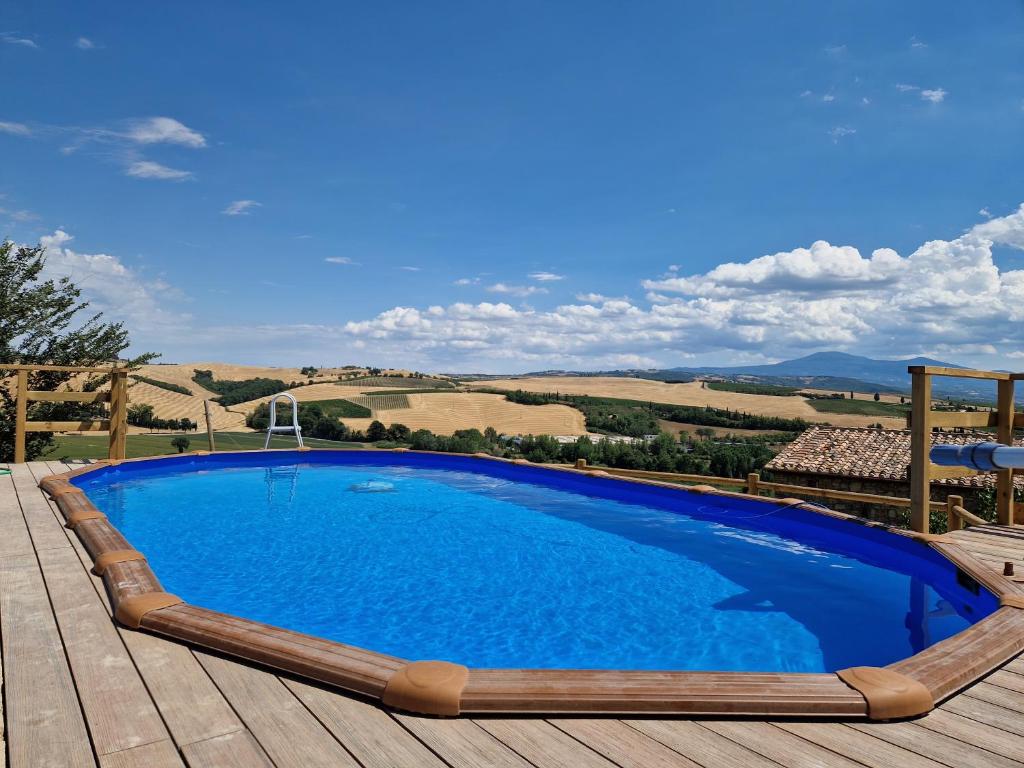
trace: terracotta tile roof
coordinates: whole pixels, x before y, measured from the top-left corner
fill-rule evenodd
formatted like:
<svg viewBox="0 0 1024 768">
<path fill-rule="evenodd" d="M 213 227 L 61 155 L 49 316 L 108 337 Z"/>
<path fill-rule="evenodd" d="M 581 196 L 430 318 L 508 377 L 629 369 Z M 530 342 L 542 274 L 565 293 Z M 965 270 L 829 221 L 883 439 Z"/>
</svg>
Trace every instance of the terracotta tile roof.
<svg viewBox="0 0 1024 768">
<path fill-rule="evenodd" d="M 814 426 L 807 430 L 766 465 L 766 469 L 771 470 L 905 482 L 910 458 L 911 436 L 909 430 L 888 430 L 873 428 L 853 428 L 822 426 Z M 933 443 L 961 444 L 994 440 L 993 434 L 985 432 L 937 432 L 932 435 Z M 934 482 L 961 486 L 984 487 L 994 484 L 995 474 L 987 473 L 963 478 L 947 479 Z M 1015 439 L 1015 445 L 1024 445 L 1024 441 Z M 1014 478 L 1018 484 L 1024 483 L 1024 478 Z"/>
</svg>

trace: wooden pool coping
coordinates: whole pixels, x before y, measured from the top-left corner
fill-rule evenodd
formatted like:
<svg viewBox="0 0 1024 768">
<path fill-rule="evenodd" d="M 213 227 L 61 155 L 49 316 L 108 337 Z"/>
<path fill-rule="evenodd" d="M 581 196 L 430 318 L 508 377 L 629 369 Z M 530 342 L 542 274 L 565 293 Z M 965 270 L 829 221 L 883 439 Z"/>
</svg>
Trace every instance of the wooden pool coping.
<svg viewBox="0 0 1024 768">
<path fill-rule="evenodd" d="M 795 499 L 758 498 L 762 502 L 801 509 L 911 538 L 939 553 L 995 595 L 1002 607 L 969 628 L 910 657 L 882 668 L 857 667 L 832 673 L 774 673 L 605 670 L 497 669 L 468 668 L 447 662 L 406 660 L 190 605 L 165 592 L 145 559 L 69 479 L 112 465 L 182 456 L 176 455 L 100 462 L 40 481 L 39 486 L 50 495 L 94 561 L 94 571 L 103 578 L 119 623 L 241 658 L 367 696 L 398 709 L 433 715 L 504 713 L 614 715 L 643 714 L 778 716 L 882 720 L 918 716 L 1024 650 L 1024 585 L 998 576 L 961 546 L 944 537 L 905 531 Z M 480 454 L 444 454 L 528 465 L 549 471 L 603 477 L 616 481 L 671 488 L 682 493 L 700 493 L 751 500 L 750 496 L 703 486 L 685 486 L 649 479 L 613 477 L 599 470 L 543 465 Z M 252 451 L 226 451 L 219 454 L 252 455 Z M 291 448 L 267 453 L 295 452 Z M 191 456 L 209 455 L 198 450 Z"/>
</svg>

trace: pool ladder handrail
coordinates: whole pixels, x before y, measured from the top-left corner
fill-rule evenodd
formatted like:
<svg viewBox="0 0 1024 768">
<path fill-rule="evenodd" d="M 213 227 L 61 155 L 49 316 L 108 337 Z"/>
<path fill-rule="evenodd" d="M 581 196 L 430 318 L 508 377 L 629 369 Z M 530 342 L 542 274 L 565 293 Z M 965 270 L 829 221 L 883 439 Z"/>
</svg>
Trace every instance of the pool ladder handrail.
<svg viewBox="0 0 1024 768">
<path fill-rule="evenodd" d="M 273 396 L 269 404 L 269 419 L 265 444 L 264 449 L 269 448 L 271 438 L 274 433 L 291 433 L 295 435 L 299 449 L 304 447 L 301 431 L 301 427 L 298 420 L 298 403 L 295 397 L 289 393 L 278 393 Z M 291 401 L 292 407 L 292 425 L 276 426 L 276 401 L 281 398 L 286 398 Z"/>
</svg>

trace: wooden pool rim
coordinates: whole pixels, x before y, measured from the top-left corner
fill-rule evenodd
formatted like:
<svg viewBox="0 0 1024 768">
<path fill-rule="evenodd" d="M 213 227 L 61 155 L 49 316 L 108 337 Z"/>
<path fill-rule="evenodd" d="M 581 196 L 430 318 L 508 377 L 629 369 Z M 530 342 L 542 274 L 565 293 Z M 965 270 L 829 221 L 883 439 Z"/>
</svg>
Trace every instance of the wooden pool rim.
<svg viewBox="0 0 1024 768">
<path fill-rule="evenodd" d="M 166 593 L 145 559 L 70 480 L 86 473 L 122 463 L 181 457 L 177 455 L 97 462 L 74 471 L 45 478 L 38 485 L 51 496 L 88 551 L 112 601 L 117 620 L 124 625 L 247 660 L 369 697 L 394 708 L 424 714 L 451 716 L 463 714 L 720 715 L 881 720 L 919 716 L 1024 650 L 1024 584 L 1005 579 L 947 537 L 909 532 L 794 499 L 759 498 L 761 502 L 793 507 L 905 536 L 935 550 L 995 595 L 1002 607 L 969 628 L 910 657 L 882 668 L 857 667 L 832 673 L 778 673 L 604 670 L 497 669 L 468 668 L 447 662 L 407 660 L 198 607 Z M 750 496 L 703 486 L 685 486 L 648 479 L 611 477 L 599 470 L 531 464 L 522 459 L 513 461 L 549 471 L 605 477 L 615 481 L 671 488 L 681 493 L 709 494 L 751 500 Z M 495 461 L 511 461 L 482 454 L 450 454 Z"/>
</svg>

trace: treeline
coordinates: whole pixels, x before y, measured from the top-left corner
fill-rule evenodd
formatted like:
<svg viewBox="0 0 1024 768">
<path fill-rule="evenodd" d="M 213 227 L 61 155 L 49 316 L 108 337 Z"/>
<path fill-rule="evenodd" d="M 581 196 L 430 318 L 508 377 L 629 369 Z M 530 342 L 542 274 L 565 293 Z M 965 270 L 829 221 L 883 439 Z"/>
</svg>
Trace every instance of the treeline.
<svg viewBox="0 0 1024 768">
<path fill-rule="evenodd" d="M 155 417 L 152 405 L 139 403 L 129 406 L 127 413 L 127 422 L 131 425 L 156 431 L 164 430 L 175 431 L 196 431 L 199 425 L 187 417 L 179 419 L 163 419 Z"/>
<path fill-rule="evenodd" d="M 756 439 L 726 443 L 681 443 L 667 433 L 662 433 L 652 440 L 629 443 L 604 439 L 595 441 L 584 435 L 572 443 L 560 443 L 551 436 L 526 436 L 516 443 L 500 436 L 490 427 L 482 433 L 477 429 L 460 430 L 449 436 L 436 435 L 427 430 L 416 430 L 409 438 L 410 447 L 416 450 L 467 453 L 483 452 L 507 458 L 523 457 L 534 463 L 573 463 L 582 458 L 592 465 L 631 469 L 739 478 L 763 468 L 774 454 L 765 441 Z"/>
<path fill-rule="evenodd" d="M 282 392 L 289 388 L 288 384 L 280 380 L 265 378 L 256 378 L 238 381 L 228 380 L 215 380 L 212 371 L 195 369 L 192 379 L 203 388 L 216 392 L 219 396 L 214 400 L 224 406 L 241 403 Z"/>
<path fill-rule="evenodd" d="M 614 398 L 517 391 L 503 393 L 509 401 L 526 405 L 539 405 L 553 403 L 570 405 L 583 413 L 590 431 L 635 437 L 656 434 L 660 431 L 658 420 L 662 420 L 728 429 L 747 429 L 796 433 L 804 430 L 810 425 L 804 420 L 769 416 L 709 407 L 675 405 Z"/>
<path fill-rule="evenodd" d="M 718 391 L 724 391 L 745 394 L 781 396 L 794 396 L 799 392 L 799 388 L 747 382 L 721 381 L 705 381 L 704 384 L 706 388 Z"/>
<path fill-rule="evenodd" d="M 183 386 L 155 379 L 139 375 L 133 375 L 129 377 L 137 381 L 145 383 L 170 391 L 177 393 L 191 396 L 193 394 L 191 390 Z"/>
<path fill-rule="evenodd" d="M 351 430 L 333 413 L 316 402 L 298 403 L 298 418 L 303 436 L 337 441 L 372 442 L 390 441 L 395 442 L 407 442 L 410 436 L 410 428 L 401 424 L 394 424 L 389 427 L 376 420 L 371 423 L 365 432 L 358 430 Z M 259 431 L 265 431 L 269 424 L 269 403 L 262 403 L 246 416 L 246 426 Z M 289 404 L 279 402 L 276 421 L 277 426 L 291 425 L 291 408 Z"/>
</svg>

